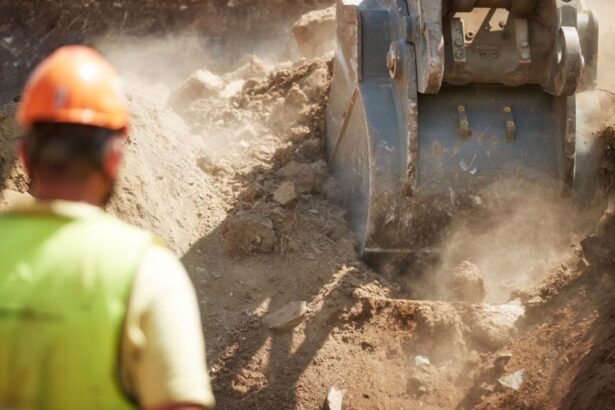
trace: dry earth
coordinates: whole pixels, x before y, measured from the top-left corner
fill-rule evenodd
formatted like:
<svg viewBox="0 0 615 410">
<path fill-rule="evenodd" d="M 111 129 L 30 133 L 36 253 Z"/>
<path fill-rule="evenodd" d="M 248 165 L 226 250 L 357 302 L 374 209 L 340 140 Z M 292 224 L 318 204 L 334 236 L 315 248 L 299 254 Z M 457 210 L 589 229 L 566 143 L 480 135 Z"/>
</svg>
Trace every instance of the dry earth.
<svg viewBox="0 0 615 410">
<path fill-rule="evenodd" d="M 103 24 L 90 32 L 77 30 L 117 64 L 126 82 L 134 119 L 122 181 L 108 210 L 131 222 L 156 231 L 184 259 L 198 292 L 206 330 L 208 361 L 220 409 L 320 409 L 332 385 L 344 391 L 344 409 L 611 408 L 615 405 L 614 377 L 615 327 L 613 305 L 615 220 L 610 206 L 600 221 L 564 224 L 564 230 L 547 220 L 538 239 L 558 251 L 537 258 L 532 253 L 518 253 L 533 263 L 509 257 L 501 248 L 492 259 L 481 253 L 473 262 L 443 268 L 434 273 L 451 279 L 450 292 L 433 289 L 428 281 L 417 282 L 411 271 L 403 276 L 377 274 L 357 258 L 343 209 L 336 203 L 335 185 L 323 160 L 324 115 L 332 65 L 329 56 L 303 59 L 289 40 L 291 24 L 301 13 L 293 10 L 289 17 L 279 10 L 281 2 L 260 10 L 257 20 L 249 20 L 249 8 L 238 1 L 215 8 L 215 15 L 236 16 L 240 9 L 241 20 L 259 21 L 263 13 L 280 19 L 280 27 L 266 44 L 285 44 L 281 53 L 261 49 L 252 54 L 238 51 L 233 61 L 209 63 L 198 58 L 183 65 L 174 57 L 179 44 L 187 54 L 202 51 L 215 55 L 210 46 L 185 35 L 167 38 L 138 37 L 142 32 L 105 34 L 109 27 Z M 0 188 L 4 208 L 27 193 L 28 184 L 15 158 L 15 142 L 21 134 L 13 121 L 15 103 L 7 103 L 0 110 Z M 609 128 L 603 135 L 605 157 L 601 173 L 608 198 L 615 172 L 615 133 Z M 505 285 L 506 292 L 492 293 L 501 275 L 494 271 L 533 273 L 529 279 Z M 268 329 L 282 314 L 270 315 L 292 302 L 296 317 L 280 329 Z M 474 257 L 484 238 L 463 224 L 451 237 L 457 240 L 460 233 L 476 236 L 467 241 Z M 516 232 L 528 239 L 532 232 L 523 222 L 528 214 L 512 212 L 514 224 L 525 227 Z M 187 1 L 181 4 L 201 23 L 206 20 L 200 6 Z M 518 390 L 505 387 L 507 376 L 522 370 L 522 382 Z M 26 12 L 29 24 L 45 18 L 24 6 L 13 17 Z M 573 204 L 559 204 L 557 210 L 577 220 Z M 510 219 L 495 219 L 495 234 L 510 228 Z M 66 21 L 83 9 L 74 6 L 63 14 Z M 19 61 L 35 61 L 41 57 L 40 49 Z M 75 32 L 54 31 L 57 41 Z M 432 297 L 437 300 L 408 300 L 408 296 Z M 521 239 L 511 250 L 526 251 Z M 455 254 L 450 261 L 465 262 L 464 255 Z M 0 11 L 11 11 L 13 6 L 0 3 Z M 302 13 L 315 2 L 302 2 Z M 140 10 L 118 1 L 132 13 Z"/>
</svg>

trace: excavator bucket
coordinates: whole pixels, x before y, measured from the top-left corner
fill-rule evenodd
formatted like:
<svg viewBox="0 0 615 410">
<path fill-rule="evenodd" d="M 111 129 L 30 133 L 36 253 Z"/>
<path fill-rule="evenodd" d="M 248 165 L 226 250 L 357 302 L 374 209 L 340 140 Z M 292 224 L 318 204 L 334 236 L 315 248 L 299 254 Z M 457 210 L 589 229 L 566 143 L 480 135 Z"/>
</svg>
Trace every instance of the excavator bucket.
<svg viewBox="0 0 615 410">
<path fill-rule="evenodd" d="M 540 176 L 574 189 L 576 180 L 595 179 L 595 151 L 583 145 L 592 143 L 576 136 L 576 92 L 596 87 L 598 27 L 596 17 L 575 0 L 340 0 L 337 4 L 337 44 L 327 118 L 327 148 L 329 160 L 343 196 L 363 257 L 371 254 L 423 252 L 435 245 L 440 227 L 453 208 L 472 200 L 473 193 L 500 179 L 521 174 Z"/>
</svg>

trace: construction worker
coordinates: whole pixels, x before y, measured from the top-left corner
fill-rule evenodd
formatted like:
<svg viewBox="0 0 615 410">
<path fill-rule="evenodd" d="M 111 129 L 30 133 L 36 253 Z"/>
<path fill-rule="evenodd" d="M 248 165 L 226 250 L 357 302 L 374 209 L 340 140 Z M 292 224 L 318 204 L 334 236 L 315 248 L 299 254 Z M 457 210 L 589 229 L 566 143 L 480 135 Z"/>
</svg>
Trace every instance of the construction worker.
<svg viewBox="0 0 615 410">
<path fill-rule="evenodd" d="M 55 51 L 34 71 L 25 88 L 17 114 L 18 121 L 26 132 L 19 151 L 31 180 L 32 203 L 20 204 L 0 218 L 0 408 L 5 409 L 195 409 L 212 408 L 214 401 L 206 371 L 203 334 L 194 289 L 180 261 L 151 234 L 122 222 L 100 209 L 112 194 L 130 118 L 123 100 L 121 80 L 111 66 L 92 49 L 82 46 L 66 46 Z"/>
</svg>

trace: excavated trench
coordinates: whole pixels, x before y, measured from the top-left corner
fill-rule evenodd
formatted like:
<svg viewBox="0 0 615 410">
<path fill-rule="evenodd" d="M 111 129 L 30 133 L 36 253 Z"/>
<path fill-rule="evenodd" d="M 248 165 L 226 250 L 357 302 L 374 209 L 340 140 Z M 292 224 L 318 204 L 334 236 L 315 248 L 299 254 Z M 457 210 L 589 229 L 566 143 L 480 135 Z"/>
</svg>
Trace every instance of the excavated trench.
<svg viewBox="0 0 615 410">
<path fill-rule="evenodd" d="M 99 48 L 122 72 L 134 118 L 123 175 L 109 211 L 135 224 L 153 230 L 181 256 L 197 288 L 207 340 L 208 360 L 219 409 L 311 409 L 321 407 L 331 387 L 344 391 L 344 409 L 449 408 L 611 408 L 615 400 L 612 384 L 615 329 L 610 320 L 615 311 L 610 295 L 613 290 L 613 230 L 612 207 L 599 219 L 545 189 L 511 184 L 492 187 L 484 195 L 484 209 L 490 217 L 479 223 L 470 217 L 455 221 L 447 234 L 440 261 L 417 277 L 417 265 L 400 275 L 376 273 L 359 260 L 323 154 L 324 121 L 332 62 L 328 50 L 298 47 L 291 35 L 291 26 L 304 12 L 330 5 L 331 1 L 303 1 L 287 8 L 280 0 L 147 2 L 117 1 L 111 6 L 102 2 L 0 2 L 0 14 L 9 17 L 0 24 L 3 82 L 0 113 L 1 207 L 5 207 L 27 195 L 28 183 L 15 159 L 14 144 L 20 133 L 13 120 L 16 98 L 28 69 L 48 51 L 63 43 L 84 41 Z M 608 197 L 615 163 L 611 128 L 601 135 L 605 154 L 601 173 Z M 302 20 L 331 35 L 331 12 L 320 12 Z"/>
</svg>

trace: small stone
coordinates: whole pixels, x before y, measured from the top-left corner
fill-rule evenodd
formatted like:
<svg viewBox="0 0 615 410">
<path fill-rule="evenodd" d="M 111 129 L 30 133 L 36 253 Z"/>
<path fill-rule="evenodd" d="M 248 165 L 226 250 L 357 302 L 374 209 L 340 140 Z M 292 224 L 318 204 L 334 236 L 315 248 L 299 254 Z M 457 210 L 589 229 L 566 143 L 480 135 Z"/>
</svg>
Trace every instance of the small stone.
<svg viewBox="0 0 615 410">
<path fill-rule="evenodd" d="M 245 80 L 255 78 L 262 78 L 266 76 L 269 70 L 268 65 L 262 60 L 253 54 L 248 61 L 244 64 L 234 71 L 224 76 L 224 78 L 228 80 Z"/>
<path fill-rule="evenodd" d="M 328 392 L 327 397 L 325 409 L 330 410 L 342 410 L 342 406 L 344 391 L 340 390 L 335 387 L 331 387 Z"/>
<path fill-rule="evenodd" d="M 283 206 L 287 206 L 291 205 L 297 201 L 298 197 L 294 183 L 290 182 L 283 182 L 273 194 L 273 199 L 281 205 Z"/>
<path fill-rule="evenodd" d="M 246 188 L 241 194 L 238 199 L 242 202 L 249 203 L 253 203 L 264 195 L 265 191 L 261 184 L 255 183 Z"/>
<path fill-rule="evenodd" d="M 226 85 L 224 89 L 220 92 L 220 97 L 225 98 L 231 98 L 236 95 L 242 90 L 245 83 L 245 80 L 239 79 L 240 80 L 235 80 Z"/>
<path fill-rule="evenodd" d="M 501 352 L 497 354 L 495 358 L 494 363 L 495 368 L 499 370 L 503 370 L 504 368 L 512 358 L 512 353 L 508 352 Z"/>
<path fill-rule="evenodd" d="M 304 105 L 308 102 L 308 98 L 298 85 L 294 84 L 288 92 L 286 96 L 286 102 L 289 104 L 294 105 L 298 107 L 302 107 Z"/>
<path fill-rule="evenodd" d="M 292 30 L 296 43 L 303 56 L 310 58 L 319 56 L 333 49 L 334 45 L 336 25 L 335 18 L 335 5 L 326 9 L 312 11 L 303 15 L 293 26 Z"/>
<path fill-rule="evenodd" d="M 487 348 L 491 350 L 497 350 L 505 346 L 515 334 L 517 330 L 516 324 L 517 320 L 525 315 L 525 309 L 520 300 L 516 299 L 508 303 L 500 305 L 476 305 L 470 308 L 467 315 L 464 319 L 476 341 L 482 344 Z"/>
<path fill-rule="evenodd" d="M 267 315 L 262 319 L 269 329 L 276 330 L 281 330 L 293 328 L 301 322 L 307 312 L 307 305 L 305 301 L 294 301 L 287 304 L 274 312 Z"/>
<path fill-rule="evenodd" d="M 272 162 L 277 165 L 280 166 L 288 163 L 294 154 L 296 150 L 296 148 L 293 144 L 289 142 L 277 149 L 274 153 L 272 157 Z"/>
<path fill-rule="evenodd" d="M 289 239 L 287 244 L 286 246 L 286 250 L 289 252 L 298 252 L 301 248 L 300 244 L 295 240 L 291 238 L 292 239 Z"/>
<path fill-rule="evenodd" d="M 329 87 L 330 81 L 328 67 L 325 65 L 317 68 L 310 74 L 300 82 L 302 89 L 311 101 L 316 101 L 325 96 Z"/>
<path fill-rule="evenodd" d="M 298 126 L 300 127 L 295 127 L 291 128 L 291 133 L 290 138 L 292 142 L 301 142 L 305 140 L 309 137 L 311 133 L 309 128 L 305 126 Z"/>
<path fill-rule="evenodd" d="M 201 170 L 210 175 L 217 176 L 222 175 L 228 172 L 229 168 L 227 167 L 230 165 L 222 161 L 216 161 L 208 155 L 202 155 L 197 158 L 197 165 Z"/>
<path fill-rule="evenodd" d="M 419 355 L 415 356 L 415 366 L 427 366 L 431 365 L 431 363 L 428 357 L 422 355 Z"/>
<path fill-rule="evenodd" d="M 217 75 L 205 69 L 200 69 L 195 72 L 175 89 L 169 98 L 169 102 L 172 107 L 179 110 L 183 110 L 193 102 L 199 99 L 206 98 L 217 98 L 225 86 L 224 81 Z"/>
<path fill-rule="evenodd" d="M 453 269 L 450 273 L 452 285 L 452 295 L 455 300 L 475 303 L 479 303 L 483 301 L 486 295 L 486 291 L 482 275 L 478 266 L 467 261 L 464 261 Z"/>
<path fill-rule="evenodd" d="M 536 295 L 529 299 L 526 303 L 526 305 L 530 307 L 534 307 L 542 305 L 545 301 L 540 296 Z"/>
<path fill-rule="evenodd" d="M 519 390 L 523 382 L 523 378 L 524 370 L 520 370 L 499 379 L 498 381 L 501 386 L 509 388 L 516 391 Z"/>
<path fill-rule="evenodd" d="M 280 176 L 294 181 L 299 194 L 307 193 L 314 193 L 319 191 L 322 181 L 328 174 L 326 161 L 321 160 L 308 164 L 291 161 L 279 171 Z"/>
<path fill-rule="evenodd" d="M 244 256 L 253 252 L 266 253 L 273 251 L 275 247 L 276 238 L 272 221 L 268 217 L 254 213 L 244 211 L 228 216 L 223 225 L 222 231 L 226 252 L 233 256 Z"/>
</svg>

